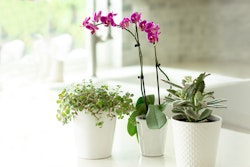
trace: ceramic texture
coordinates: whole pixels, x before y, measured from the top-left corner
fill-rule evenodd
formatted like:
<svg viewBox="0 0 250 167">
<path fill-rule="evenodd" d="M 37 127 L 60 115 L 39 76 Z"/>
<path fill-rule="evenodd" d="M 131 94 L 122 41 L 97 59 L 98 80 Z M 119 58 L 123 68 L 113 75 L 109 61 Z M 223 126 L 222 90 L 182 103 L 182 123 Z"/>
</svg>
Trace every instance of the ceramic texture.
<svg viewBox="0 0 250 167">
<path fill-rule="evenodd" d="M 94 117 L 89 114 L 85 114 L 85 112 L 80 112 L 74 121 L 75 127 L 75 134 L 77 154 L 79 158 L 90 159 L 99 159 L 106 158 L 111 156 L 113 143 L 114 133 L 115 129 L 116 119 L 114 118 L 111 120 L 105 116 L 103 116 L 104 120 L 104 123 L 102 128 L 98 127 L 95 125 L 96 121 Z"/>
<path fill-rule="evenodd" d="M 222 120 L 221 118 L 216 116 L 217 117 L 212 117 L 217 120 L 213 122 L 193 123 L 186 122 L 175 120 L 172 116 L 171 120 L 173 128 L 175 155 L 176 159 L 176 163 L 178 167 L 214 167 L 216 162 L 216 157 L 218 142 L 220 131 Z"/>
<path fill-rule="evenodd" d="M 146 120 L 139 117 L 136 117 L 137 125 L 138 136 L 139 140 L 141 153 L 143 156 L 152 157 L 163 156 L 165 153 L 166 136 L 167 132 L 167 123 L 160 129 L 149 129 L 147 126 Z"/>
</svg>

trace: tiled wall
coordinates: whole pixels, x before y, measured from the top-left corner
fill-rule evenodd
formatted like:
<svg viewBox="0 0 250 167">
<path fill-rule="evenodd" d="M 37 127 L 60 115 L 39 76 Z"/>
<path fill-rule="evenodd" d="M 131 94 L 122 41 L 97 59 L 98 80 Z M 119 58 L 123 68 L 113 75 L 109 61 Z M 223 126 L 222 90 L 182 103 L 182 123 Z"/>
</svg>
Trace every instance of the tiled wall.
<svg viewBox="0 0 250 167">
<path fill-rule="evenodd" d="M 123 0 L 123 16 L 129 16 L 134 11 L 142 12 L 142 18 L 153 21 L 156 23 L 160 24 L 161 29 L 160 40 L 158 44 L 158 52 L 160 63 L 164 65 L 186 61 L 197 61 L 204 60 L 213 62 L 214 61 L 220 62 L 229 61 L 245 62 L 250 60 L 250 1 L 246 0 L 139 0 L 133 1 Z M 123 65 L 132 65 L 138 63 L 138 54 L 131 41 L 133 40 L 127 33 L 123 33 Z M 147 39 L 143 36 L 141 40 L 145 64 L 153 64 L 153 48 L 147 43 Z"/>
</svg>

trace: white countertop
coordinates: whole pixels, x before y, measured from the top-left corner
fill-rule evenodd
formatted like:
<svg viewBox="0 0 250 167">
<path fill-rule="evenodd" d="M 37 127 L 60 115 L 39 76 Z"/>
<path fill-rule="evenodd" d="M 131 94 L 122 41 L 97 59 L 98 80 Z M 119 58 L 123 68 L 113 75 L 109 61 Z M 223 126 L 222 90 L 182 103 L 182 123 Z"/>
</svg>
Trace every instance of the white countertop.
<svg viewBox="0 0 250 167">
<path fill-rule="evenodd" d="M 174 166 L 174 159 L 168 156 L 164 156 L 156 158 L 147 158 L 140 155 L 139 145 L 137 142 L 135 137 L 130 137 L 127 133 L 125 128 L 126 120 L 121 120 L 117 121 L 116 131 L 115 135 L 112 155 L 110 158 L 98 160 L 90 160 L 78 159 L 76 154 L 73 129 L 73 124 L 63 126 L 60 122 L 57 121 L 55 116 L 57 107 L 56 101 L 58 92 L 52 91 L 47 87 L 35 85 L 34 86 L 24 87 L 20 89 L 16 89 L 0 92 L 0 159 L 0 167 L 15 167 L 19 166 L 32 167 L 82 167 L 89 166 L 94 167 L 101 166 L 106 167 L 145 166 Z"/>
<path fill-rule="evenodd" d="M 171 167 L 175 167 L 175 162 L 171 138 L 171 128 L 167 135 L 167 146 L 165 156 L 154 158 L 150 158 L 141 156 L 138 144 L 135 137 L 130 137 L 126 131 L 126 119 L 117 121 L 116 131 L 114 140 L 113 153 L 110 158 L 98 160 L 90 160 L 78 159 L 76 154 L 73 129 L 72 124 L 63 126 L 57 121 L 55 116 L 57 107 L 56 101 L 58 92 L 47 85 L 34 84 L 27 87 L 9 89 L 0 92 L 0 167 L 15 167 L 19 166 L 32 167 L 115 167 L 161 167 L 166 166 Z M 221 138 L 217 160 L 217 167 L 233 167 L 237 166 L 244 167 L 250 167 L 249 153 L 250 147 L 249 141 L 250 139 L 249 134 L 240 133 L 233 131 L 222 129 Z"/>
</svg>

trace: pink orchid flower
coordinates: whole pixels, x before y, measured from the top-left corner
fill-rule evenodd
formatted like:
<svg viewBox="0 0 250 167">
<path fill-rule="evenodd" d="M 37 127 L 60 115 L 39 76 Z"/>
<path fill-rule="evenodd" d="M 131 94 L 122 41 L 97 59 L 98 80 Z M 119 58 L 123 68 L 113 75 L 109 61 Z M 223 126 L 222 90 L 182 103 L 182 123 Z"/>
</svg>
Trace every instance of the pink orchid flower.
<svg viewBox="0 0 250 167">
<path fill-rule="evenodd" d="M 153 26 L 154 28 L 154 23 L 152 22 L 148 22 L 147 24 L 146 22 L 145 28 L 145 32 L 149 33 L 150 31 L 151 33 Z"/>
<path fill-rule="evenodd" d="M 99 28 L 93 24 L 91 23 L 90 23 L 85 27 L 91 31 L 91 34 L 94 34 L 96 30 L 100 29 Z"/>
<path fill-rule="evenodd" d="M 112 25 L 110 26 L 116 26 L 116 24 L 113 19 L 113 17 L 117 15 L 118 14 L 115 14 L 111 12 L 110 13 L 109 12 L 107 16 L 101 16 L 101 18 L 100 19 L 103 24 L 108 27 L 108 26 Z"/>
<path fill-rule="evenodd" d="M 148 21 L 144 20 L 139 23 L 139 28 L 140 26 L 141 31 L 145 31 L 146 26 L 147 22 Z"/>
<path fill-rule="evenodd" d="M 135 12 L 133 13 L 132 13 L 130 18 L 132 23 L 136 23 L 140 21 L 141 17 L 141 13 Z"/>
<path fill-rule="evenodd" d="M 159 38 L 158 40 L 158 35 L 160 34 L 156 33 L 149 32 L 147 36 L 148 37 L 148 41 L 151 43 L 155 43 L 158 42 Z"/>
<path fill-rule="evenodd" d="M 99 21 L 101 17 L 102 11 L 99 11 L 97 14 L 95 11 L 94 16 L 94 20 L 95 22 L 99 22 Z"/>
<path fill-rule="evenodd" d="M 85 18 L 85 19 L 82 24 L 85 28 L 89 23 L 90 17 L 89 17 Z"/>
<path fill-rule="evenodd" d="M 127 28 L 129 27 L 130 23 L 130 19 L 128 18 L 123 18 L 123 19 L 120 24 L 119 24 L 122 29 Z"/>
</svg>

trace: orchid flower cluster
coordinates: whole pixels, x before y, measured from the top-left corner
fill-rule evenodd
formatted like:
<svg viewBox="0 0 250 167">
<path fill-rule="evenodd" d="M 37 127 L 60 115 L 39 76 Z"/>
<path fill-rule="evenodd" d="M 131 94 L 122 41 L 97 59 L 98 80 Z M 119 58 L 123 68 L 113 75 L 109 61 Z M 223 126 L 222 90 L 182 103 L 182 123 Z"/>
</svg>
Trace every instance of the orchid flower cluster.
<svg viewBox="0 0 250 167">
<path fill-rule="evenodd" d="M 117 24 L 113 18 L 118 14 L 110 12 L 106 15 L 102 15 L 102 11 L 100 11 L 95 13 L 92 20 L 89 16 L 83 21 L 82 26 L 89 30 L 93 36 L 98 29 L 99 31 L 99 26 L 103 25 L 105 27 L 114 27 L 119 28 L 128 32 L 134 38 L 136 43 L 135 45 L 138 49 L 140 65 L 140 76 L 137 77 L 140 79 L 141 94 L 143 95 L 137 100 L 136 106 L 137 110 L 132 113 L 129 119 L 128 126 L 128 131 L 130 135 L 137 134 L 136 125 L 136 121 L 135 117 L 140 115 L 144 115 L 147 122 L 148 127 L 152 129 L 158 129 L 162 127 L 166 122 L 166 117 L 163 111 L 165 107 L 160 103 L 159 79 L 158 72 L 159 69 L 165 77 L 169 80 L 167 76 L 160 67 L 157 56 L 156 51 L 156 45 L 159 40 L 160 29 L 160 25 L 141 19 L 141 13 L 133 12 L 130 17 L 125 17 Z M 145 33 L 149 43 L 152 43 L 154 48 L 154 55 L 156 71 L 156 75 L 158 98 L 158 106 L 154 104 L 155 96 L 153 95 L 146 95 L 145 84 L 144 80 L 143 67 L 143 56 L 140 43 L 139 36 L 139 31 Z M 134 26 L 135 31 L 131 31 L 131 26 Z"/>
<path fill-rule="evenodd" d="M 128 30 L 129 27 L 131 23 L 134 24 L 138 25 L 141 31 L 146 32 L 147 34 L 148 41 L 155 44 L 159 39 L 158 37 L 160 33 L 159 30 L 160 28 L 158 24 L 157 25 L 153 22 L 148 22 L 145 20 L 142 21 L 141 18 L 141 13 L 135 12 L 131 14 L 130 18 L 126 17 L 118 24 L 115 23 L 114 18 L 117 14 L 115 14 L 112 12 L 108 13 L 108 15 L 106 16 L 102 16 L 102 11 L 97 12 L 99 13 L 95 13 L 93 19 L 91 23 L 90 21 L 91 17 L 87 17 L 83 22 L 82 25 L 91 31 L 91 34 L 94 34 L 98 29 L 99 31 L 98 25 L 102 24 L 107 27 L 111 26 L 113 27 L 117 27 Z"/>
</svg>

